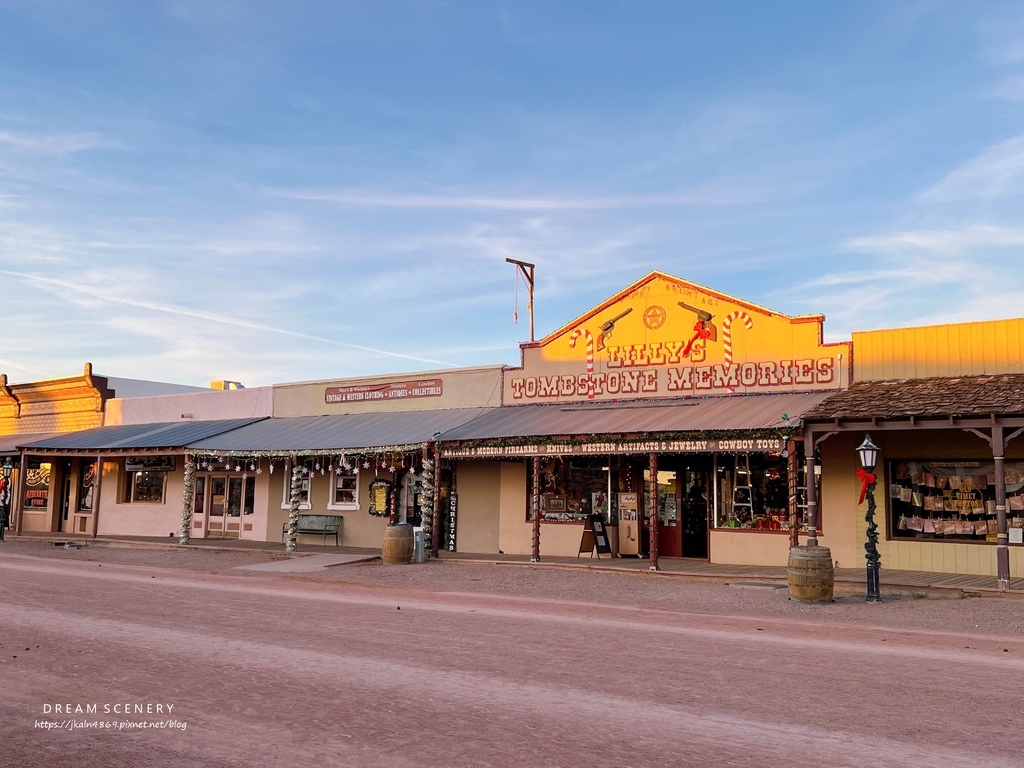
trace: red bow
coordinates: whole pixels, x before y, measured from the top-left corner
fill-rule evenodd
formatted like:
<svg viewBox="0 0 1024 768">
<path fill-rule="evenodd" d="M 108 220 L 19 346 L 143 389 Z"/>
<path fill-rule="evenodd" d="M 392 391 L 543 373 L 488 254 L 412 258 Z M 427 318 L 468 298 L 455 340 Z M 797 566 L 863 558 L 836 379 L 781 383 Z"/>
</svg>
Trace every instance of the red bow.
<svg viewBox="0 0 1024 768">
<path fill-rule="evenodd" d="M 689 357 L 693 344 L 699 339 L 708 339 L 711 335 L 710 329 L 705 327 L 705 322 L 698 320 L 694 327 L 696 333 L 690 340 L 683 352 L 681 357 Z"/>
<path fill-rule="evenodd" d="M 857 468 L 857 478 L 862 481 L 862 485 L 860 494 L 858 504 L 863 503 L 865 498 L 866 492 L 869 486 L 876 483 L 877 479 L 875 474 L 867 472 L 862 468 Z"/>
</svg>

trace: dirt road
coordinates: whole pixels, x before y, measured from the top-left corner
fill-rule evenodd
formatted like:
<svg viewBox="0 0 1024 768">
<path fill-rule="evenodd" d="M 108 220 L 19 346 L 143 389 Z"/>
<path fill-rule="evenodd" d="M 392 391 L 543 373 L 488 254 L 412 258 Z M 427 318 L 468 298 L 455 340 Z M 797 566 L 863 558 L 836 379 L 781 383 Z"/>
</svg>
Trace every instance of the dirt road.
<svg viewBox="0 0 1024 768">
<path fill-rule="evenodd" d="M 873 613 L 859 601 L 812 609 L 794 606 L 770 589 L 740 589 L 605 574 L 596 580 L 563 571 L 456 565 L 328 568 L 322 578 L 261 575 L 221 559 L 216 568 L 184 563 L 118 562 L 118 556 L 41 556 L 0 551 L 0 730 L 6 763 L 15 766 L 531 766 L 1020 766 L 1024 747 L 1019 715 L 1024 664 L 1023 602 L 997 600 L 892 602 Z"/>
</svg>

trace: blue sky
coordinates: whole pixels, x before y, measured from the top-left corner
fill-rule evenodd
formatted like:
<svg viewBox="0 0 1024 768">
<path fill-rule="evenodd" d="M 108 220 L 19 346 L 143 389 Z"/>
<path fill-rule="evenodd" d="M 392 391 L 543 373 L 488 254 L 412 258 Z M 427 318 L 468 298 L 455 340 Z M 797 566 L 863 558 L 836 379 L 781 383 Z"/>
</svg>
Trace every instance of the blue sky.
<svg viewBox="0 0 1024 768">
<path fill-rule="evenodd" d="M 845 339 L 855 329 L 1024 316 L 1024 5 L 1018 2 L 742 2 L 399 0 L 309 2 L 0 0 L 0 369 L 14 382 L 77 374 L 87 359 L 102 374 L 204 385 L 214 378 L 240 379 L 247 385 L 519 361 L 518 344 L 529 336 L 522 288 L 519 325 L 513 324 L 514 271 L 505 257 L 537 263 L 536 332 L 542 337 L 655 268 L 789 314 L 824 313 L 827 340 Z"/>
</svg>

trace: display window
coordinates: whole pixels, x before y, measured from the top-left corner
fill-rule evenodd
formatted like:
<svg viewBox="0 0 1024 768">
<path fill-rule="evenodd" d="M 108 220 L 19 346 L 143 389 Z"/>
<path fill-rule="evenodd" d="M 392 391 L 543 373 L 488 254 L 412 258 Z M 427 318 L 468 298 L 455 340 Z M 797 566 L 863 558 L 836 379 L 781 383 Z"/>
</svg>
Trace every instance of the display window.
<svg viewBox="0 0 1024 768">
<path fill-rule="evenodd" d="M 29 461 L 26 474 L 24 506 L 28 511 L 46 509 L 48 504 L 52 466 L 51 462 Z"/>
<path fill-rule="evenodd" d="M 124 483 L 122 489 L 122 503 L 163 503 L 167 472 L 139 470 L 124 472 Z"/>
<path fill-rule="evenodd" d="M 313 467 L 313 462 L 309 459 L 300 459 L 298 464 L 306 470 L 300 475 L 299 500 L 299 510 L 311 510 L 310 495 L 310 486 Z M 292 461 L 288 460 L 285 464 L 284 480 L 282 484 L 282 496 L 281 509 L 290 509 L 291 499 L 291 485 Z"/>
<path fill-rule="evenodd" d="M 996 541 L 997 535 L 994 464 L 979 461 L 896 460 L 888 462 L 890 537 L 897 539 L 980 541 Z M 1004 466 L 1008 525 L 1011 543 L 1020 543 L 1022 535 L 1013 533 L 1024 529 L 1024 462 L 1006 462 Z"/>
<path fill-rule="evenodd" d="M 93 498 L 97 464 L 94 460 L 93 462 L 83 463 L 80 474 L 80 482 L 78 492 L 78 511 L 83 512 L 91 512 L 93 507 Z"/>
<path fill-rule="evenodd" d="M 806 515 L 804 472 L 800 471 L 795 479 L 795 486 L 790 489 L 790 479 L 786 457 L 760 453 L 743 453 L 732 455 L 719 455 L 715 457 L 714 519 L 716 528 L 767 531 L 791 531 L 790 500 L 791 491 L 795 495 L 798 527 L 802 530 L 806 529 Z"/>
<path fill-rule="evenodd" d="M 358 468 L 348 468 L 340 467 L 332 470 L 331 500 L 327 507 L 331 509 L 358 509 L 359 473 Z"/>
<path fill-rule="evenodd" d="M 591 514 L 600 514 L 609 522 L 616 522 L 616 510 L 611 490 L 617 487 L 617 476 L 621 473 L 615 461 L 609 462 L 608 457 L 541 457 L 539 489 L 542 520 L 560 522 L 584 520 Z M 532 520 L 529 499 L 532 494 L 528 494 L 526 521 Z"/>
</svg>

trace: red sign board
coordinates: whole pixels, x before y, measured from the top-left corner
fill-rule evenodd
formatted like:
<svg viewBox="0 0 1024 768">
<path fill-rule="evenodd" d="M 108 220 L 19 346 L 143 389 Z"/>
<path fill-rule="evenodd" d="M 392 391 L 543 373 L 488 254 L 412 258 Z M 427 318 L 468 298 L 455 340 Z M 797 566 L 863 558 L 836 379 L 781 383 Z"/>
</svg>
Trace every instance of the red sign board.
<svg viewBox="0 0 1024 768">
<path fill-rule="evenodd" d="M 443 385 L 442 379 L 430 379 L 380 384 L 325 388 L 325 400 L 326 404 L 400 400 L 424 397 L 436 397 L 442 395 Z"/>
</svg>

